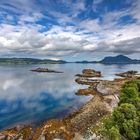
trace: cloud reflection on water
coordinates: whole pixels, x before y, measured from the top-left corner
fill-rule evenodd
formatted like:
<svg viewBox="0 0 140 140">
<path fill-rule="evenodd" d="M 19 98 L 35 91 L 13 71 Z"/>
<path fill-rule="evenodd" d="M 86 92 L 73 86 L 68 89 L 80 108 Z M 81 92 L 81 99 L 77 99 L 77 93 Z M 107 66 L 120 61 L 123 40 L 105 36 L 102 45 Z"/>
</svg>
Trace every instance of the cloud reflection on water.
<svg viewBox="0 0 140 140">
<path fill-rule="evenodd" d="M 90 99 L 92 97 L 86 96 L 76 96 L 75 93 L 79 88 L 79 85 L 74 82 L 74 74 L 81 73 L 82 69 L 87 68 L 91 68 L 102 71 L 105 79 L 110 79 L 114 78 L 114 73 L 120 72 L 132 69 L 139 71 L 140 65 L 127 65 L 123 66 L 113 65 L 108 66 L 104 65 L 96 64 L 67 64 L 63 65 L 43 65 L 40 67 L 47 67 L 51 69 L 65 71 L 61 74 L 47 73 L 35 73 L 28 70 L 38 67 L 34 65 L 19 65 L 15 67 L 14 65 L 0 66 L 0 129 L 20 123 L 29 123 L 42 121 L 51 118 L 57 118 L 62 117 L 66 115 L 70 112 L 76 109 Z"/>
</svg>

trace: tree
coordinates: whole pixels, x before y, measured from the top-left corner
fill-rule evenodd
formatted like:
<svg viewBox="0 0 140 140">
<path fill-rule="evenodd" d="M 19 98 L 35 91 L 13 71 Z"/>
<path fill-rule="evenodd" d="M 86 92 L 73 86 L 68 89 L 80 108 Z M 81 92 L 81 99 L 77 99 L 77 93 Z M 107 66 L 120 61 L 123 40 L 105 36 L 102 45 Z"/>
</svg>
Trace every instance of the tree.
<svg viewBox="0 0 140 140">
<path fill-rule="evenodd" d="M 110 130 L 109 128 L 109 133 L 111 140 L 121 140 L 121 135 L 117 127 L 113 126 L 112 126 Z"/>
<path fill-rule="evenodd" d="M 137 115 L 137 110 L 135 106 L 131 104 L 127 103 L 124 103 L 122 104 L 114 110 L 112 118 L 114 122 L 115 122 L 118 127 L 121 134 L 126 137 L 132 140 L 134 140 L 134 139 L 139 137 L 139 130 L 138 132 L 139 128 L 138 130 L 139 126 L 139 119 Z"/>
<path fill-rule="evenodd" d="M 124 103 L 130 103 L 134 105 L 135 105 L 135 106 L 139 111 L 140 109 L 140 80 L 132 80 L 134 81 L 130 81 L 125 84 L 121 92 L 120 99 L 120 100 L 119 104 Z"/>
</svg>

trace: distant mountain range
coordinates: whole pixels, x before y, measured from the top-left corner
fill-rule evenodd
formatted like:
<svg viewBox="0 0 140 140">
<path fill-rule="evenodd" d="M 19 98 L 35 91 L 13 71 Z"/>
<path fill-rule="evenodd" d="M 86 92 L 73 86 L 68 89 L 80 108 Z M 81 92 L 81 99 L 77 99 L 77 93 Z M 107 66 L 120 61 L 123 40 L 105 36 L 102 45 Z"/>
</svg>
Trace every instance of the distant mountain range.
<svg viewBox="0 0 140 140">
<path fill-rule="evenodd" d="M 140 60 L 132 59 L 129 58 L 129 57 L 122 55 L 118 55 L 116 56 L 110 56 L 106 57 L 100 61 L 78 61 L 75 63 L 95 63 L 110 64 L 136 64 L 140 63 Z"/>
<path fill-rule="evenodd" d="M 56 60 L 46 59 L 42 59 L 26 58 L 0 58 L 0 64 L 58 64 L 73 63 L 94 63 L 109 64 L 139 64 L 140 62 L 140 60 L 132 59 L 129 58 L 129 57 L 122 55 L 118 55 L 116 56 L 110 56 L 106 57 L 103 59 L 99 61 L 83 61 L 69 62 L 62 60 Z"/>
</svg>

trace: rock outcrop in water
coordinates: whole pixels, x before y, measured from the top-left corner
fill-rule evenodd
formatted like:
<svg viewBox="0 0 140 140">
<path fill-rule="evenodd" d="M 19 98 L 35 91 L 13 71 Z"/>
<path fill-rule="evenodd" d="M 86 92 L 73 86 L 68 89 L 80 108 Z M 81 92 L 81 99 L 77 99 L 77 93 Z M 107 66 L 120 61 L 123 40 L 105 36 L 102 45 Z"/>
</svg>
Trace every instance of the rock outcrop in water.
<svg viewBox="0 0 140 140">
<path fill-rule="evenodd" d="M 37 72 L 42 72 L 55 73 L 63 73 L 63 72 L 52 70 L 51 70 L 47 68 L 35 68 L 37 69 L 33 69 L 30 71 Z"/>
<path fill-rule="evenodd" d="M 86 77 L 79 77 L 75 79 L 75 82 L 79 83 L 77 84 L 86 85 L 95 85 L 99 83 L 101 81 L 97 79 L 90 79 Z"/>
<path fill-rule="evenodd" d="M 84 69 L 82 72 L 82 74 L 78 74 L 75 76 L 82 77 L 101 77 L 101 72 L 100 71 L 96 71 L 92 69 Z"/>
<path fill-rule="evenodd" d="M 95 85 L 99 83 L 100 81 L 97 79 L 90 79 L 93 78 L 101 77 L 102 76 L 100 71 L 97 71 L 93 69 L 84 69 L 82 72 L 82 74 L 78 74 L 75 76 L 79 77 L 74 80 L 79 84 L 86 85 Z"/>
<path fill-rule="evenodd" d="M 118 76 L 126 78 L 132 78 L 139 75 L 138 72 L 139 71 L 135 71 L 131 70 L 131 71 L 124 72 L 116 74 L 116 76 Z"/>
<path fill-rule="evenodd" d="M 80 89 L 74 94 L 79 95 L 94 95 L 98 92 L 96 90 L 89 88 L 85 89 Z"/>
</svg>

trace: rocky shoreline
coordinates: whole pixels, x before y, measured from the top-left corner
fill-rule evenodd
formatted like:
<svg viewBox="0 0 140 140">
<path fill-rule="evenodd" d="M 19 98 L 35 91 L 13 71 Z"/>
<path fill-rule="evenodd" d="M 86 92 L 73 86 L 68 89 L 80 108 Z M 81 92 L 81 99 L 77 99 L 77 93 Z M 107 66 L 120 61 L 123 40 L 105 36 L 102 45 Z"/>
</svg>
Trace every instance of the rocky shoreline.
<svg viewBox="0 0 140 140">
<path fill-rule="evenodd" d="M 75 81 L 80 84 L 84 84 L 90 86 L 86 89 L 79 89 L 76 94 L 79 95 L 93 95 L 93 98 L 88 102 L 80 109 L 78 111 L 74 112 L 67 117 L 61 120 L 50 120 L 43 124 L 35 130 L 30 126 L 22 126 L 9 129 L 0 132 L 0 139 L 13 140 L 15 139 L 20 140 L 52 140 L 55 138 L 63 140 L 84 140 L 90 129 L 92 127 L 98 123 L 104 116 L 112 112 L 114 107 L 116 107 L 119 101 L 119 95 L 121 88 L 125 82 L 131 80 L 139 78 L 139 77 L 135 75 L 123 78 L 114 79 L 113 81 L 103 80 L 98 80 L 98 79 L 91 81 L 91 77 L 100 77 L 101 76 L 101 72 L 100 71 L 100 76 L 95 74 L 96 72 L 95 70 L 91 70 L 83 70 L 84 76 L 81 77 L 81 75 L 75 75 L 79 77 L 77 78 L 82 78 L 82 82 L 81 83 L 81 79 Z M 85 76 L 85 72 L 86 72 L 88 71 L 90 76 L 86 73 L 87 76 Z M 91 75 L 91 71 L 95 73 L 94 74 L 92 73 L 92 76 Z M 96 136 L 94 133 L 94 137 L 96 140 Z"/>
</svg>

